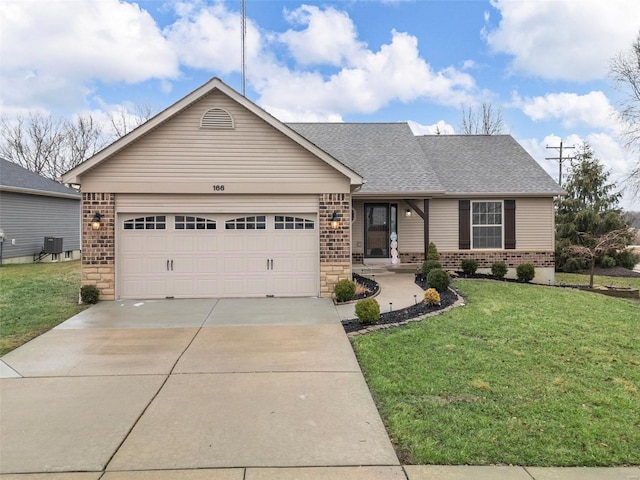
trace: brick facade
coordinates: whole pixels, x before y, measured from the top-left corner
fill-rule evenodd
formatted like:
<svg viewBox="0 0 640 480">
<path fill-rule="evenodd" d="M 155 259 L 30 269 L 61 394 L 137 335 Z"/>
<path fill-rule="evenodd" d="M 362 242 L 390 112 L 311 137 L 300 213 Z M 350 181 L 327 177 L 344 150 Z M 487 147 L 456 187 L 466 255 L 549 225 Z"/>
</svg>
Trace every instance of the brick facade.
<svg viewBox="0 0 640 480">
<path fill-rule="evenodd" d="M 115 193 L 82 193 L 82 285 L 92 284 L 96 285 L 100 292 L 100 300 L 115 300 Z M 91 222 L 96 212 L 102 214 L 101 227 L 98 231 L 91 228 Z"/>
<path fill-rule="evenodd" d="M 351 278 L 351 203 L 350 194 L 324 194 L 320 195 L 319 210 L 320 264 L 320 297 L 331 297 L 335 283 L 344 278 Z M 334 212 L 337 212 L 340 223 L 338 229 L 332 229 L 330 223 Z"/>
<path fill-rule="evenodd" d="M 469 259 L 474 259 L 478 261 L 478 268 L 491 268 L 492 264 L 498 262 L 504 262 L 508 268 L 515 268 L 519 265 L 525 263 L 530 263 L 539 268 L 555 268 L 555 257 L 553 251 L 530 251 L 507 250 L 493 251 L 467 250 L 465 251 L 439 252 L 440 258 L 440 262 L 443 268 L 453 270 L 460 270 L 462 260 Z M 401 263 L 422 263 L 424 260 L 424 252 L 400 252 Z M 362 263 L 362 253 L 358 259 L 355 254 L 353 258 L 354 263 Z"/>
<path fill-rule="evenodd" d="M 460 269 L 462 260 L 467 259 L 474 259 L 478 261 L 478 268 L 490 268 L 495 262 L 504 262 L 508 268 L 516 268 L 519 264 L 530 263 L 539 268 L 554 268 L 555 264 L 555 257 L 553 251 L 521 251 L 513 250 L 511 251 L 474 251 L 440 252 L 440 262 L 444 269 Z"/>
</svg>

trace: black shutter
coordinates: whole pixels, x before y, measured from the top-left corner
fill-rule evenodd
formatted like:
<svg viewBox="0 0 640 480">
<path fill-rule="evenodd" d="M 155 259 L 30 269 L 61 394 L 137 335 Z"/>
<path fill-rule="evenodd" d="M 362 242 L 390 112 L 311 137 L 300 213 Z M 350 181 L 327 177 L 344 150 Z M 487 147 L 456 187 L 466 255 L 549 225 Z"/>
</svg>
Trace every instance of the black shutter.
<svg viewBox="0 0 640 480">
<path fill-rule="evenodd" d="M 504 229 L 505 249 L 516 249 L 516 204 L 515 200 L 504 200 Z"/>
<path fill-rule="evenodd" d="M 470 200 L 459 200 L 459 249 L 462 250 L 471 249 L 471 236 L 470 231 L 471 225 L 470 218 Z"/>
</svg>

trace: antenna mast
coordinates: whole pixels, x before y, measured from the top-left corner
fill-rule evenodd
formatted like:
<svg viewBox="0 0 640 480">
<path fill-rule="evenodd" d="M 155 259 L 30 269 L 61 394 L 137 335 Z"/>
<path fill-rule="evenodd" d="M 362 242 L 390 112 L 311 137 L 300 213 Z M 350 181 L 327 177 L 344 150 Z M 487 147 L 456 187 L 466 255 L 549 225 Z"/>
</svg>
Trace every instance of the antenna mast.
<svg viewBox="0 0 640 480">
<path fill-rule="evenodd" d="M 241 60 L 242 82 L 242 95 L 246 97 L 246 0 L 241 0 Z"/>
</svg>

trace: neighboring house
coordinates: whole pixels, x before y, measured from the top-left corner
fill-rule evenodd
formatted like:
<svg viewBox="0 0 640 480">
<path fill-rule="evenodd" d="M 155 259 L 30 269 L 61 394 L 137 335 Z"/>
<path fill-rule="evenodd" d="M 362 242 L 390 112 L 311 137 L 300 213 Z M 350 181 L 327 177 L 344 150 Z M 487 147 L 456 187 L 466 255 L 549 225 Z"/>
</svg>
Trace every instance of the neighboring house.
<svg viewBox="0 0 640 480">
<path fill-rule="evenodd" d="M 46 261 L 80 259 L 80 225 L 81 197 L 79 193 L 56 182 L 29 171 L 16 164 L 4 159 L 0 159 L 0 231 L 3 238 L 2 247 L 2 263 L 26 263 L 39 260 Z"/>
<path fill-rule="evenodd" d="M 462 258 L 477 258 L 484 269 L 496 261 L 506 261 L 513 271 L 519 263 L 531 262 L 536 266 L 537 282 L 553 282 L 554 216 L 552 198 L 564 192 L 510 136 L 413 136 L 407 124 L 283 124 L 221 81 L 213 79 L 63 176 L 64 183 L 82 185 L 83 283 L 96 283 L 103 299 L 128 298 L 279 296 L 330 296 L 337 280 L 350 277 L 352 263 L 421 263 L 428 242 L 436 242 L 445 268 L 459 268 Z M 99 231 L 92 229 L 90 222 L 97 212 L 103 216 Z"/>
</svg>

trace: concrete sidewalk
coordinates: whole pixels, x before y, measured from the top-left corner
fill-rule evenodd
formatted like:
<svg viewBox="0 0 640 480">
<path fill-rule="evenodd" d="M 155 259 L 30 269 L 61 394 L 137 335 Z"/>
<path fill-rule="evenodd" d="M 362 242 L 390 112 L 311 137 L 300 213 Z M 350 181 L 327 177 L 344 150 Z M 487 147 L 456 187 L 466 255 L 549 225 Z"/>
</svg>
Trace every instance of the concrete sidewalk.
<svg viewBox="0 0 640 480">
<path fill-rule="evenodd" d="M 400 270 L 396 271 L 372 267 L 362 267 L 356 273 L 376 281 L 380 287 L 380 293 L 375 297 L 380 306 L 381 312 L 387 312 L 391 310 L 399 310 L 410 306 L 422 301 L 424 293 L 422 289 L 415 283 L 415 275 L 413 270 Z M 355 311 L 355 302 L 336 306 L 340 317 L 343 320 L 356 318 Z"/>
</svg>

